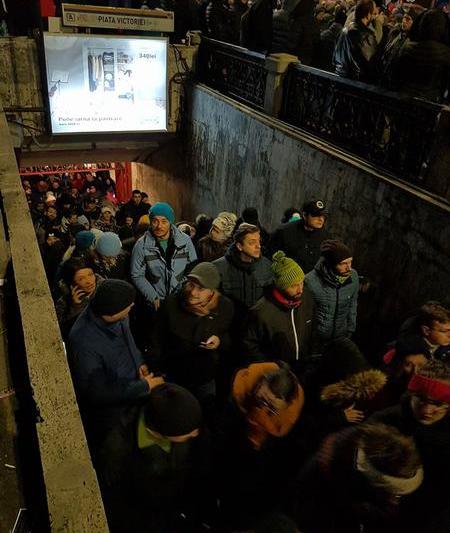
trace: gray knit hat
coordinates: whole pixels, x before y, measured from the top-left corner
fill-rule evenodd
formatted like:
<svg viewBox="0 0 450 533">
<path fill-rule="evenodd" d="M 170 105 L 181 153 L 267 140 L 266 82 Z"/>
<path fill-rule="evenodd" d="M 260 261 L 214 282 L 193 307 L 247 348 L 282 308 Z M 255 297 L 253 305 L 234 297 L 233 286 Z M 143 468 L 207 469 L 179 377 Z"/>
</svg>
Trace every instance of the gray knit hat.
<svg viewBox="0 0 450 533">
<path fill-rule="evenodd" d="M 188 279 L 193 279 L 199 282 L 203 288 L 205 288 L 213 290 L 218 288 L 220 284 L 221 280 L 220 274 L 218 270 L 214 264 L 210 262 L 202 262 L 195 266 L 192 270 L 188 275 Z"/>
</svg>

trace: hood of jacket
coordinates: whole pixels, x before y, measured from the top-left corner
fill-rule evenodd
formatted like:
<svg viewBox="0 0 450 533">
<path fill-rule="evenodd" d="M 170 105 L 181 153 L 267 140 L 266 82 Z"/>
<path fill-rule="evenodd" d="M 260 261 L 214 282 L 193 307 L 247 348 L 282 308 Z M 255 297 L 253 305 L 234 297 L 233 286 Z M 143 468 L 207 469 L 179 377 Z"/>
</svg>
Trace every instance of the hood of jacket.
<svg viewBox="0 0 450 533">
<path fill-rule="evenodd" d="M 320 257 L 314 268 L 314 269 L 322 280 L 329 285 L 337 288 L 340 284 L 337 278 L 337 276 L 334 272 L 329 266 L 325 260 L 324 257 Z M 352 276 L 349 276 L 347 280 L 341 286 L 351 283 L 352 279 Z"/>
<path fill-rule="evenodd" d="M 387 376 L 381 370 L 372 369 L 357 373 L 347 378 L 336 383 L 325 386 L 322 390 L 321 395 L 321 401 L 328 404 L 336 407 L 347 406 L 356 403 L 365 403 L 371 400 L 383 389 L 387 382 Z"/>
</svg>

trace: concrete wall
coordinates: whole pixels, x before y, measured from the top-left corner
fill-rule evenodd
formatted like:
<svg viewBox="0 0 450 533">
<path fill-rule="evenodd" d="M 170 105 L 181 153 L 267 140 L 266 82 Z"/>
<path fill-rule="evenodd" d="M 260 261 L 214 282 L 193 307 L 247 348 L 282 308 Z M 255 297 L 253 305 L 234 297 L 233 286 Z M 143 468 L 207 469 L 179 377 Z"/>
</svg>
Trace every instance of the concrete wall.
<svg viewBox="0 0 450 533">
<path fill-rule="evenodd" d="M 195 212 L 204 211 L 214 214 L 223 209 L 240 211 L 246 206 L 252 205 L 258 208 L 262 222 L 271 230 L 277 225 L 284 209 L 290 206 L 300 206 L 307 199 L 321 197 L 330 208 L 328 227 L 336 235 L 340 236 L 355 249 L 355 265 L 359 272 L 374 280 L 372 290 L 362 297 L 360 315 L 365 338 L 379 342 L 380 337 L 393 335 L 397 324 L 409 310 L 428 299 L 439 299 L 449 295 L 450 281 L 450 206 L 417 190 L 379 175 L 373 169 L 306 136 L 280 122 L 251 111 L 204 87 L 198 86 L 193 89 L 189 107 L 189 164 L 192 177 L 192 207 Z"/>
<path fill-rule="evenodd" d="M 187 219 L 192 214 L 190 198 L 190 184 L 186 174 L 184 144 L 180 139 L 175 139 L 166 144 L 147 158 L 146 164 L 136 163 L 132 163 L 132 181 L 133 187 L 141 190 L 149 194 L 151 203 L 153 204 L 159 201 L 164 201 L 170 203 L 174 209 L 178 220 Z"/>
<path fill-rule="evenodd" d="M 23 331 L 31 390 L 37 413 L 35 423 L 46 493 L 51 531 L 61 533 L 95 532 L 102 533 L 109 531 L 96 474 L 92 464 L 78 408 L 64 345 L 60 333 L 53 302 L 48 285 L 24 192 L 20 180 L 5 114 L 0 105 L 0 190 L 7 227 L 7 232 Z M 20 336 L 20 324 L 15 324 L 17 330 L 14 335 Z"/>
</svg>

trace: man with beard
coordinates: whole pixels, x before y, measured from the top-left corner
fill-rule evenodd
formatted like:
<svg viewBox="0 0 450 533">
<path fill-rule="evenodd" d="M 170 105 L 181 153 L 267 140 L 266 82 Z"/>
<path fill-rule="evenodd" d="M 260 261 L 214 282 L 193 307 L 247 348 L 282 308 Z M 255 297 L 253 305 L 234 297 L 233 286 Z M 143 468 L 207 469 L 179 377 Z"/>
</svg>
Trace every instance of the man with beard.
<svg viewBox="0 0 450 533">
<path fill-rule="evenodd" d="M 158 311 L 161 303 L 171 294 L 178 290 L 185 278 L 186 270 L 192 262 L 196 261 L 197 257 L 193 244 L 190 237 L 178 230 L 175 225 L 175 213 L 170 205 L 163 202 L 158 202 L 149 209 L 150 228 L 136 243 L 133 249 L 131 263 L 131 278 L 136 287 L 148 304 L 154 311 Z"/>
<path fill-rule="evenodd" d="M 274 284 L 266 289 L 264 296 L 251 308 L 247 332 L 244 339 L 244 355 L 253 358 L 262 358 L 268 360 L 283 360 L 295 366 L 309 355 L 312 328 L 313 300 L 309 291 L 304 289 L 304 272 L 295 261 L 285 256 L 284 252 L 278 251 L 273 256 L 272 268 Z"/>
<path fill-rule="evenodd" d="M 352 269 L 353 253 L 345 244 L 337 240 L 327 240 L 322 243 L 321 250 L 322 255 L 315 267 L 305 278 L 305 285 L 312 293 L 315 303 L 314 351 L 320 354 L 324 345 L 333 339 L 341 337 L 351 337 L 356 328 L 357 302 L 359 287 L 359 279 L 356 270 Z"/>
<path fill-rule="evenodd" d="M 222 292 L 236 303 L 237 317 L 242 318 L 246 315 L 248 309 L 254 305 L 263 295 L 264 288 L 272 282 L 271 262 L 261 255 L 261 249 L 260 230 L 257 226 L 246 223 L 242 223 L 234 234 L 234 241 L 223 257 L 213 262 L 221 274 L 221 282 Z"/>
<path fill-rule="evenodd" d="M 215 380 L 220 359 L 229 348 L 231 343 L 228 331 L 232 322 L 234 307 L 230 300 L 219 293 L 220 276 L 216 267 L 210 261 L 197 264 L 188 275 L 182 291 L 170 296 L 161 309 L 151 344 L 150 353 L 156 365 L 161 366 L 171 381 L 188 388 L 198 399 L 207 412 L 213 408 L 216 391 L 216 384 Z"/>
</svg>

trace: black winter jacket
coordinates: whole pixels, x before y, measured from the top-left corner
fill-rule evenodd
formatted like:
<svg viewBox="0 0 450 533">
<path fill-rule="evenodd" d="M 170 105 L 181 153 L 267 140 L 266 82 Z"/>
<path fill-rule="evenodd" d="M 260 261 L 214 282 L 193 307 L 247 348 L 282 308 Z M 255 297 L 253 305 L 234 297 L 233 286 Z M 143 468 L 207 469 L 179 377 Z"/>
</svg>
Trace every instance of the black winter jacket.
<svg viewBox="0 0 450 533">
<path fill-rule="evenodd" d="M 270 285 L 272 281 L 271 263 L 267 258 L 263 257 L 252 263 L 245 263 L 241 261 L 239 253 L 234 244 L 227 251 L 225 256 L 213 262 L 219 270 L 221 277 L 221 292 L 233 300 L 242 314 L 256 303 L 258 299 L 263 296 L 264 287 Z"/>
<path fill-rule="evenodd" d="M 203 384 L 215 378 L 217 364 L 220 356 L 225 354 L 230 347 L 231 341 L 228 332 L 234 315 L 234 306 L 230 299 L 220 294 L 217 310 L 206 316 L 198 316 L 186 310 L 183 304 L 183 293 L 178 293 L 170 296 L 165 302 L 158 316 L 158 321 L 153 336 L 150 353 L 159 361 L 157 366 L 162 367 L 173 381 L 188 388 Z M 206 341 L 211 335 L 217 335 L 221 342 L 218 350 L 206 350 L 200 347 L 200 343 Z"/>
<path fill-rule="evenodd" d="M 305 289 L 302 296 L 302 305 L 297 308 L 290 309 L 275 300 L 272 294 L 272 290 L 267 290 L 265 296 L 258 301 L 250 311 L 247 331 L 243 343 L 244 356 L 251 358 L 263 357 L 269 360 L 281 360 L 291 363 L 307 358 L 310 354 L 314 302 L 309 290 Z"/>
<path fill-rule="evenodd" d="M 335 71 L 339 76 L 361 81 L 368 82 L 373 81 L 374 73 L 373 59 L 377 50 L 377 45 L 374 33 L 362 23 L 353 22 L 349 27 L 344 28 L 337 42 L 333 58 L 333 62 L 335 66 Z"/>
<path fill-rule="evenodd" d="M 178 530 L 174 524 L 177 514 L 188 509 L 205 498 L 203 492 L 208 485 L 205 481 L 210 464 L 209 455 L 209 439 L 205 433 L 201 432 L 199 437 L 184 443 L 172 444 L 169 453 L 156 444 L 141 450 L 138 445 L 137 430 L 141 409 L 140 404 L 125 411 L 117 424 L 105 438 L 96 456 L 96 468 L 102 489 L 110 529 L 112 533 L 151 531 L 157 533 Z"/>
<path fill-rule="evenodd" d="M 322 241 L 333 238 L 328 231 L 324 229 L 309 231 L 305 229 L 304 221 L 286 223 L 280 226 L 272 236 L 271 247 L 272 254 L 281 249 L 290 258 L 295 260 L 301 267 L 306 274 L 312 270 L 320 257 L 320 246 Z"/>
<path fill-rule="evenodd" d="M 312 60 L 313 45 L 319 38 L 319 33 L 314 16 L 315 1 L 311 0 L 286 0 L 281 10 L 275 12 L 273 16 L 273 26 L 272 53 L 288 53 L 297 56 L 303 64 L 310 65 Z"/>
<path fill-rule="evenodd" d="M 343 29 L 343 25 L 336 22 L 333 22 L 329 28 L 320 33 L 320 40 L 317 44 L 315 52 L 315 58 L 314 67 L 322 69 L 333 73 L 333 55 L 337 41 Z"/>
<path fill-rule="evenodd" d="M 408 93 L 412 96 L 421 97 L 436 102 L 441 102 L 446 89 L 449 87 L 450 71 L 450 46 L 436 41 L 429 41 L 415 42 L 406 40 L 392 65 L 392 72 L 391 76 L 393 88 Z"/>
</svg>

